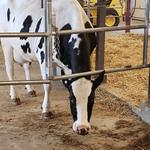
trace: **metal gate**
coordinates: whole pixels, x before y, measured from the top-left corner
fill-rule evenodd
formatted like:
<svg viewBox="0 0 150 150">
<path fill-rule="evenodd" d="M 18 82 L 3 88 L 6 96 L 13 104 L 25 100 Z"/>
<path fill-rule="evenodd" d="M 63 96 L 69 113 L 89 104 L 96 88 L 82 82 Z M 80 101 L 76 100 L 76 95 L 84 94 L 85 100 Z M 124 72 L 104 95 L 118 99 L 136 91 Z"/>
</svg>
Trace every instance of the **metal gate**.
<svg viewBox="0 0 150 150">
<path fill-rule="evenodd" d="M 32 80 L 28 81 L 24 80 L 6 81 L 0 81 L 0 86 L 16 85 L 33 84 L 50 84 L 51 80 L 55 81 L 56 80 L 61 80 L 65 79 L 78 77 L 98 74 L 104 70 L 99 70 L 88 72 L 79 73 L 75 74 L 59 76 L 54 75 L 53 71 L 52 62 L 52 36 L 64 35 L 67 34 L 84 33 L 99 32 L 97 33 L 104 32 L 117 31 L 121 30 L 134 29 L 144 29 L 144 38 L 143 57 L 143 62 L 141 65 L 127 68 L 128 67 L 118 68 L 114 68 L 105 70 L 106 75 L 107 74 L 111 73 L 127 71 L 132 70 L 147 68 L 150 68 L 150 64 L 148 62 L 148 45 L 149 15 L 150 2 L 149 0 L 145 0 L 145 23 L 141 25 L 122 26 L 114 27 L 104 27 L 88 29 L 80 30 L 72 30 L 58 31 L 53 29 L 52 24 L 52 0 L 43 0 L 43 5 L 45 12 L 45 32 L 33 33 L 34 32 L 26 33 L 17 33 L 19 32 L 13 33 L 0 33 L 0 37 L 6 38 L 15 37 L 25 37 L 23 36 L 30 37 L 45 37 L 46 39 L 46 57 L 47 79 L 45 80 Z M 149 76 L 149 81 L 148 98 L 148 102 L 150 105 L 150 78 Z M 103 7 L 99 5 L 105 0 L 98 0 L 98 9 L 103 9 Z M 97 51 L 98 56 L 102 55 L 101 54 L 99 50 L 97 50 Z M 99 65 L 101 64 L 96 64 Z"/>
</svg>

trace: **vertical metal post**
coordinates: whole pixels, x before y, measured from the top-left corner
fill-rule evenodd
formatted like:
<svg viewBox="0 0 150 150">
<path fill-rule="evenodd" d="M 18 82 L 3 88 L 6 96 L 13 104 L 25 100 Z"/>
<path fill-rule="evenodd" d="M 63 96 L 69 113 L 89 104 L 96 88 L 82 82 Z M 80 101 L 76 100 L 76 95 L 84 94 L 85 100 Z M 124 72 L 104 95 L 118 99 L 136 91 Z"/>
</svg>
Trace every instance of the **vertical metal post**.
<svg viewBox="0 0 150 150">
<path fill-rule="evenodd" d="M 130 26 L 131 24 L 131 16 L 130 18 L 131 14 L 131 0 L 126 0 L 126 7 L 125 16 L 126 26 Z M 126 32 L 130 32 L 130 29 L 126 29 Z"/>
<path fill-rule="evenodd" d="M 143 55 L 143 64 L 146 65 L 147 64 L 148 54 L 148 41 L 149 27 L 149 17 L 150 5 L 150 1 L 149 0 L 145 0 L 145 22 L 146 28 L 144 30 L 144 40 Z"/>
<path fill-rule="evenodd" d="M 50 76 L 53 76 L 54 75 L 53 68 L 52 54 L 53 44 L 52 45 L 53 40 L 52 42 L 53 38 L 52 34 L 53 28 L 53 19 L 52 4 L 52 0 L 48 0 L 48 12 L 49 16 L 48 14 L 49 26 L 49 32 L 51 33 L 49 39 L 49 68 L 50 66 L 49 71 Z"/>
<path fill-rule="evenodd" d="M 49 78 L 53 76 L 52 60 L 52 37 L 50 34 L 50 36 L 45 38 L 45 45 L 46 55 L 45 53 L 46 57 L 46 64 L 45 62 L 46 68 L 46 79 L 49 80 L 51 79 Z M 44 0 L 44 6 L 45 14 L 44 12 L 45 18 L 45 32 L 53 33 L 52 32 L 52 0 Z M 50 109 L 51 105 L 50 101 L 49 100 L 48 103 Z M 51 81 L 50 83 L 50 87 L 49 92 L 51 91 Z"/>
<path fill-rule="evenodd" d="M 146 28 L 144 30 L 144 43 L 143 58 L 143 64 L 146 65 L 147 64 L 148 54 L 148 41 L 149 27 L 149 17 L 150 5 L 150 1 L 149 0 L 145 0 L 145 22 Z M 148 104 L 150 104 L 150 67 L 149 69 L 149 76 L 148 91 Z"/>
<path fill-rule="evenodd" d="M 46 37 L 45 40 L 46 58 L 46 69 L 47 79 L 50 79 L 50 76 L 53 76 L 53 72 L 52 61 L 52 36 L 48 37 Z M 49 32 L 52 33 L 52 0 L 44 0 L 45 14 L 44 13 L 45 17 L 45 32 Z"/>
<path fill-rule="evenodd" d="M 150 67 L 149 69 L 149 73 L 148 86 L 148 104 L 150 104 Z"/>
<path fill-rule="evenodd" d="M 101 31 L 103 32 L 98 32 L 97 35 L 97 43 L 96 58 L 96 70 L 104 69 L 104 56 L 105 40 L 105 32 Z M 103 27 L 105 26 L 106 12 L 106 0 L 98 0 L 97 3 L 98 4 L 97 7 L 98 5 L 97 10 L 97 24 L 99 27 Z"/>
<path fill-rule="evenodd" d="M 87 0 L 87 15 L 90 19 L 91 16 L 90 15 L 90 0 Z"/>
<path fill-rule="evenodd" d="M 49 73 L 49 46 L 48 37 L 45 37 L 45 49 L 46 55 L 45 53 L 46 61 L 46 65 L 45 63 L 46 67 L 46 77 L 48 80 L 50 76 Z M 48 32 L 48 0 L 44 0 L 44 11 L 45 25 L 45 32 Z"/>
</svg>

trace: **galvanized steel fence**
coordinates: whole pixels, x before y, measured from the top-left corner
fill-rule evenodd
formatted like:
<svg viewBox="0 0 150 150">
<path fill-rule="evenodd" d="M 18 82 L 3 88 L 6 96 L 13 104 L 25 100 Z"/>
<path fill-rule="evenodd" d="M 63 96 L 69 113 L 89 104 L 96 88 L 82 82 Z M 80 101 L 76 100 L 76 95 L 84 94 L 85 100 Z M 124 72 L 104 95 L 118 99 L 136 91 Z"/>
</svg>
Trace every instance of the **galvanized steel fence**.
<svg viewBox="0 0 150 150">
<path fill-rule="evenodd" d="M 9 33 L 1 33 L 0 31 L 0 37 L 4 38 L 21 37 L 27 36 L 28 37 L 45 37 L 46 39 L 46 48 L 45 46 L 46 52 L 46 61 L 47 79 L 45 80 L 31 80 L 27 81 L 25 80 L 5 81 L 0 81 L 0 86 L 16 85 L 35 84 L 50 84 L 51 80 L 61 80 L 65 79 L 78 77 L 98 74 L 103 71 L 103 68 L 95 71 L 79 73 L 75 74 L 58 76 L 54 75 L 53 71 L 52 62 L 52 36 L 55 36 L 67 34 L 83 33 L 98 32 L 106 32 L 123 30 L 130 29 L 144 29 L 144 37 L 143 56 L 143 62 L 141 65 L 132 67 L 126 67 L 118 68 L 104 69 L 106 74 L 118 72 L 133 70 L 146 68 L 150 68 L 150 64 L 148 62 L 148 43 L 149 23 L 149 18 L 150 2 L 149 0 L 145 0 L 145 23 L 140 25 L 123 26 L 113 27 L 103 27 L 95 28 L 80 30 L 70 30 L 60 31 L 53 29 L 52 24 L 52 0 L 43 0 L 43 5 L 45 12 L 45 32 L 33 33 L 34 32 L 26 33 L 13 32 Z M 148 99 L 149 105 L 150 103 L 150 78 L 149 80 Z M 98 56 L 101 56 L 101 54 L 97 48 L 97 52 Z M 99 4 L 105 0 L 98 0 Z M 101 66 L 101 64 L 97 64 L 97 66 Z M 97 8 L 102 10 L 102 7 Z"/>
</svg>

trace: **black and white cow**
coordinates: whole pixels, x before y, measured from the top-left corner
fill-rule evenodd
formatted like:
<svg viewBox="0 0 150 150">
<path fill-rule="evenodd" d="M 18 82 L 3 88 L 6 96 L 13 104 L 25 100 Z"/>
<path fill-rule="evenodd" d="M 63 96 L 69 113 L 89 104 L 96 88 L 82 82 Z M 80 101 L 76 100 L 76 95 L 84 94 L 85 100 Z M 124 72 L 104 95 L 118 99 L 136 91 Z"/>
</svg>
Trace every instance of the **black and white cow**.
<svg viewBox="0 0 150 150">
<path fill-rule="evenodd" d="M 41 0 L 0 0 L 0 11 L 1 9 L 0 18 L 0 32 L 45 32 L 44 23 L 44 11 L 41 5 Z M 5 59 L 6 70 L 9 80 L 13 80 L 13 61 L 19 64 L 24 66 L 27 81 L 30 80 L 29 64 L 33 61 L 38 61 L 40 66 L 42 78 L 46 79 L 45 54 L 45 39 L 42 37 L 32 38 L 34 37 L 22 37 L 18 38 L 1 38 L 1 41 Z M 68 89 L 70 94 L 70 104 L 74 122 L 73 125 L 73 130 L 77 133 L 81 135 L 86 135 L 90 128 L 90 119 L 94 102 L 95 90 L 100 84 L 103 79 L 104 72 L 98 76 L 97 80 L 92 80 L 90 76 L 79 77 L 62 81 Z M 64 73 L 78 73 L 83 72 L 90 71 L 90 55 L 92 51 L 96 45 L 96 40 L 95 33 L 90 33 L 86 34 L 61 35 L 59 41 L 60 39 L 60 60 L 57 59 L 55 51 L 53 58 L 56 63 L 61 66 L 65 66 L 64 69 Z M 53 0 L 53 12 L 56 16 L 56 27 L 60 30 L 76 30 L 80 29 L 91 28 L 92 26 L 84 11 L 76 0 Z M 42 106 L 42 113 L 44 117 L 49 117 L 49 85 L 44 83 L 44 90 L 45 94 Z M 18 104 L 19 100 L 15 91 L 14 86 L 10 86 L 10 92 L 11 100 Z M 27 89 L 31 94 L 35 94 L 30 85 L 26 85 Z M 53 47 L 55 44 L 53 40 Z"/>
</svg>

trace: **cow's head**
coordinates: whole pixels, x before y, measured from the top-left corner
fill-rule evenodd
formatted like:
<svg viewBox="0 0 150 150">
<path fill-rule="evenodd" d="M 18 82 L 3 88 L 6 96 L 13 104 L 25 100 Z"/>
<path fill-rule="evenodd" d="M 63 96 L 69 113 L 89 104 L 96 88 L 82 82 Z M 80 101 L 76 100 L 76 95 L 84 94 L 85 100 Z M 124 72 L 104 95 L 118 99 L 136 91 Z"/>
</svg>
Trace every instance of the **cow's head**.
<svg viewBox="0 0 150 150">
<path fill-rule="evenodd" d="M 91 80 L 91 76 L 85 77 L 86 76 L 83 77 L 65 80 L 63 82 L 68 89 L 70 94 L 70 104 L 71 110 L 73 117 L 74 122 L 73 125 L 73 130 L 77 133 L 81 135 L 85 135 L 89 132 L 90 128 L 90 119 L 94 102 L 95 92 L 95 90 L 102 81 L 103 80 L 104 72 L 101 72 L 96 80 Z M 76 73 L 87 72 L 91 70 L 90 57 L 91 52 L 93 51 L 96 46 L 96 38 L 95 33 L 88 33 L 84 34 L 80 33 L 82 34 L 61 35 L 59 41 L 60 39 L 60 59 L 62 63 L 68 67 L 71 71 L 71 73 Z M 71 23 L 71 21 L 67 24 L 65 24 L 61 30 L 83 29 L 83 25 L 85 29 L 92 26 L 89 22 L 85 22 L 83 21 L 86 17 L 84 19 L 79 17 L 80 21 L 79 19 L 75 25 L 73 21 Z M 67 73 L 64 67 L 64 71 L 67 75 Z M 76 28 L 72 28 L 75 27 L 76 25 Z"/>
<path fill-rule="evenodd" d="M 84 135 L 88 134 L 89 131 L 91 127 L 90 126 L 90 120 L 92 112 L 93 104 L 94 104 L 95 92 L 96 88 L 100 85 L 103 80 L 104 75 L 104 71 L 101 73 L 100 73 L 98 77 L 94 80 L 89 79 L 89 77 L 83 77 L 75 79 L 68 80 L 64 80 L 63 82 L 68 89 L 70 94 L 70 105 L 74 123 L 73 124 L 73 129 L 77 134 Z"/>
</svg>

